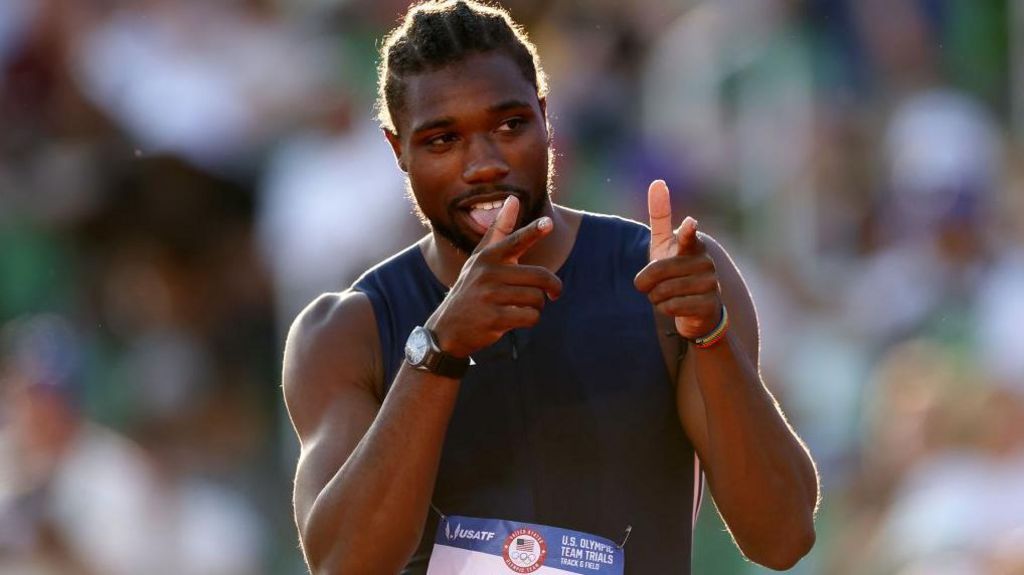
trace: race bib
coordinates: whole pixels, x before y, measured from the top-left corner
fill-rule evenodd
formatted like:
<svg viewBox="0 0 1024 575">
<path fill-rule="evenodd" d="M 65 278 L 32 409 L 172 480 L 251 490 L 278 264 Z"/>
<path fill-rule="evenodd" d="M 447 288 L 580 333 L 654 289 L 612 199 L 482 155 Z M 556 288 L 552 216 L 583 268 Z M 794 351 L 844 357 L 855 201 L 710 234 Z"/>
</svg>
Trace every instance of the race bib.
<svg viewBox="0 0 1024 575">
<path fill-rule="evenodd" d="M 608 539 L 581 532 L 547 526 L 490 519 L 449 516 L 439 522 L 427 575 L 502 575 L 534 573 L 538 575 L 574 574 L 579 575 L 622 575 L 624 568 L 624 550 Z"/>
</svg>

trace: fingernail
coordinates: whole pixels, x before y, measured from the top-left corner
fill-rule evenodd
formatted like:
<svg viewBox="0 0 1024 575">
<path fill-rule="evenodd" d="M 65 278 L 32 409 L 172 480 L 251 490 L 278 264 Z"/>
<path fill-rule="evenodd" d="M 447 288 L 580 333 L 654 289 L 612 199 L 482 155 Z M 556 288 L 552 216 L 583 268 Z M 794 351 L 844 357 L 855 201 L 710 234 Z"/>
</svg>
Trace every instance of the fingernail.
<svg viewBox="0 0 1024 575">
<path fill-rule="evenodd" d="M 538 225 L 539 230 L 547 230 L 552 226 L 552 222 L 550 217 L 546 217 L 539 218 Z"/>
</svg>

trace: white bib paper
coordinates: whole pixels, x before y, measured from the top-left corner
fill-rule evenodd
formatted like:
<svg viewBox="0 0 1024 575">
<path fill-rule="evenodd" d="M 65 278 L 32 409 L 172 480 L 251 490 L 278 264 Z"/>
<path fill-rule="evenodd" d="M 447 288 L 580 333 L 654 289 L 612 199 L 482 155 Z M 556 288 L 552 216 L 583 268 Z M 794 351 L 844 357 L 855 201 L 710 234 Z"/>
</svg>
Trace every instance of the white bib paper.
<svg viewBox="0 0 1024 575">
<path fill-rule="evenodd" d="M 608 539 L 581 532 L 547 526 L 490 519 L 450 516 L 442 519 L 439 523 L 427 575 L 502 575 L 534 573 L 538 575 L 622 575 L 624 568 L 624 550 Z"/>
</svg>

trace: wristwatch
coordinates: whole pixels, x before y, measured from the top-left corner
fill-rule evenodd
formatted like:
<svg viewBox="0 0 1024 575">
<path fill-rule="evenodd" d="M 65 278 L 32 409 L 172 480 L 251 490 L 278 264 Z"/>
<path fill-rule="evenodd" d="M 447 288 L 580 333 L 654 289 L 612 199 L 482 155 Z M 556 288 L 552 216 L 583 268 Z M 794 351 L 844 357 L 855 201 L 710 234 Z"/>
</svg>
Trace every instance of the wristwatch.
<svg viewBox="0 0 1024 575">
<path fill-rule="evenodd" d="M 405 358 L 411 367 L 446 377 L 457 379 L 462 378 L 470 364 L 470 359 L 454 357 L 441 350 L 432 331 L 422 326 L 417 326 L 412 331 L 407 340 L 405 347 Z"/>
</svg>

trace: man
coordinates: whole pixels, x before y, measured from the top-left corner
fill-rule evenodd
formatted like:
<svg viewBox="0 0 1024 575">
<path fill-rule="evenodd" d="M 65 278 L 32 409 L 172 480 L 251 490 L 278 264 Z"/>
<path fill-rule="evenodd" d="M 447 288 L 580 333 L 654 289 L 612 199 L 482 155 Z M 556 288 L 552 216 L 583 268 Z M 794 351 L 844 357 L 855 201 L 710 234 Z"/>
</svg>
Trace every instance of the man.
<svg viewBox="0 0 1024 575">
<path fill-rule="evenodd" d="M 812 547 L 818 488 L 814 465 L 758 376 L 758 323 L 748 291 L 727 253 L 689 217 L 673 231 L 668 188 L 658 180 L 649 189 L 651 228 L 616 218 L 583 213 L 553 204 L 549 198 L 551 150 L 543 74 L 531 43 L 504 12 L 466 1 L 417 5 L 384 43 L 380 80 L 382 122 L 418 211 L 431 230 L 421 241 L 371 270 L 346 292 L 321 296 L 295 319 L 284 354 L 284 394 L 301 446 L 293 499 L 303 550 L 313 573 L 424 573 L 443 515 L 490 518 L 570 529 L 617 541 L 632 531 L 624 547 L 626 574 L 689 573 L 691 532 L 703 468 L 720 511 L 740 548 L 750 559 L 779 570 L 792 566 Z M 518 539 L 520 553 L 531 550 L 532 540 Z"/>
</svg>

